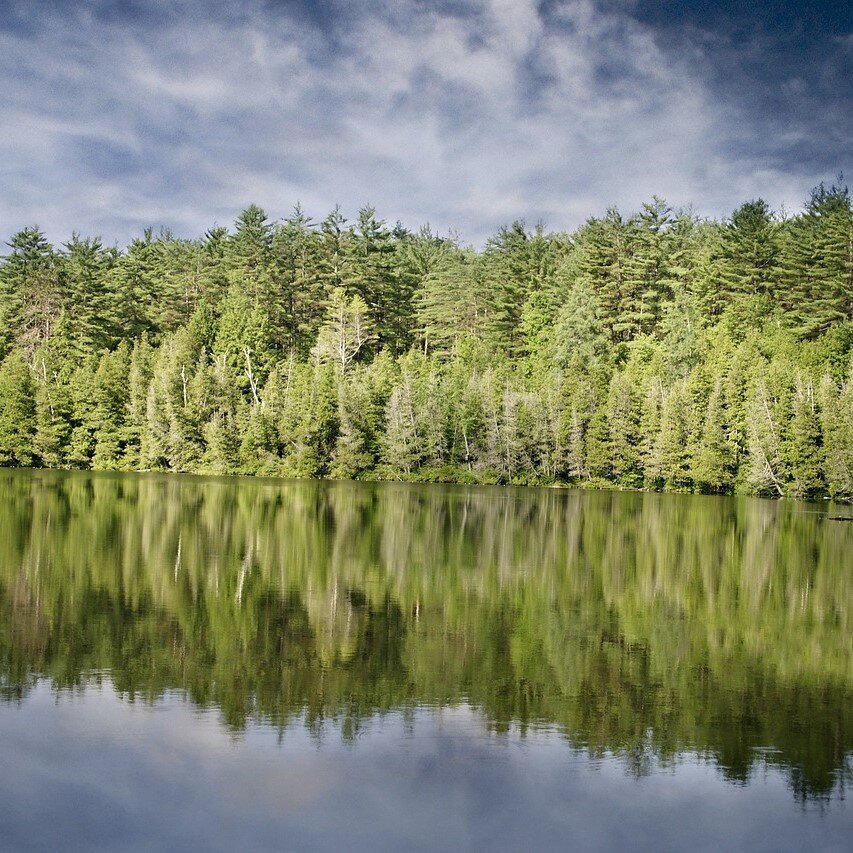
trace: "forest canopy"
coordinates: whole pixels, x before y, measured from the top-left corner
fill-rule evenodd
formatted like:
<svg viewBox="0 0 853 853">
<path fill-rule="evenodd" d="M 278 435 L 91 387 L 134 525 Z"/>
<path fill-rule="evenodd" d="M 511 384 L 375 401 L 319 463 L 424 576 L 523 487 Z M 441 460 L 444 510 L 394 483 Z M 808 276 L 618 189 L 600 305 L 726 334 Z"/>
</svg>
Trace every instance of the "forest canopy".
<svg viewBox="0 0 853 853">
<path fill-rule="evenodd" d="M 368 205 L 350 223 L 338 208 L 317 223 L 298 206 L 281 222 L 252 204 L 230 229 L 215 227 L 196 240 L 148 229 L 123 249 L 77 234 L 56 247 L 34 226 L 11 236 L 0 270 L 0 465 L 500 483 L 565 484 L 723 493 L 853 498 L 853 216 L 848 188 L 840 182 L 815 188 L 798 215 L 777 215 L 761 199 L 745 202 L 724 221 L 705 220 L 655 198 L 629 217 L 612 208 L 569 234 L 516 222 L 499 230 L 480 251 L 424 227 L 416 232 L 388 224 Z"/>
</svg>

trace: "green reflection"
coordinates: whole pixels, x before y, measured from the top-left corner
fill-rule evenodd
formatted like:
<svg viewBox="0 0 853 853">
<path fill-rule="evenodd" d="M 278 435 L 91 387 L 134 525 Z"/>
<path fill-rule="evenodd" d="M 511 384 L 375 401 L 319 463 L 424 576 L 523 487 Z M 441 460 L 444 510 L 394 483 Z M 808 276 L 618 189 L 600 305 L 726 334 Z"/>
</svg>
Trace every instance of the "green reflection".
<svg viewBox="0 0 853 853">
<path fill-rule="evenodd" d="M 165 689 L 182 688 L 198 705 L 219 707 L 227 724 L 238 729 L 255 718 L 280 726 L 304 717 L 312 728 L 333 719 L 349 738 L 373 714 L 424 704 L 468 703 L 482 710 L 493 728 L 556 725 L 580 749 L 621 754 L 635 773 L 644 773 L 652 757 L 669 762 L 688 749 L 717 762 L 729 779 L 743 782 L 764 762 L 785 766 L 798 797 L 825 796 L 849 783 L 852 746 L 848 719 L 853 693 L 850 556 L 853 552 L 853 525 L 829 520 L 822 506 L 747 499 L 625 493 L 278 481 L 14 471 L 0 474 L 0 686 L 6 699 L 20 699 L 39 676 L 63 688 L 81 687 L 106 673 L 128 698 L 154 701 Z"/>
</svg>

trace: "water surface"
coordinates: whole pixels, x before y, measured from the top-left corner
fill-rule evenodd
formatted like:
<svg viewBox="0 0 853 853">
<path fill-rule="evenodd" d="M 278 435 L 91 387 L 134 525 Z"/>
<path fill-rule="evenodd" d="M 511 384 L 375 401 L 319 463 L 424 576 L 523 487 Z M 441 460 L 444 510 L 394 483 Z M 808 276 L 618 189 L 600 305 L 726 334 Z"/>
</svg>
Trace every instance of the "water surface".
<svg viewBox="0 0 853 853">
<path fill-rule="evenodd" d="M 830 520 L 851 510 L 817 504 L 669 495 L 15 471 L 0 474 L 0 801 L 0 833 L 11 849 L 127 848 L 566 849 L 848 849 L 853 823 L 845 798 L 853 775 L 853 633 L 851 629 L 853 524 Z"/>
</svg>

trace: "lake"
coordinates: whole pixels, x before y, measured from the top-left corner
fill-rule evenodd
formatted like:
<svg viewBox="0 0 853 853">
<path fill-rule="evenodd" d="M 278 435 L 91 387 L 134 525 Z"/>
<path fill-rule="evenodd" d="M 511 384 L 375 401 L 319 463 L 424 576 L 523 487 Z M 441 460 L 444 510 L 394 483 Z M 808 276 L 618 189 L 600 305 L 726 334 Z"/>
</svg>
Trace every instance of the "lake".
<svg viewBox="0 0 853 853">
<path fill-rule="evenodd" d="M 853 779 L 853 524 L 851 507 L 754 499 L 611 492 L 3 470 L 0 479 L 0 834 L 3 849 L 309 849 L 850 850 L 853 814 L 847 800 Z"/>
</svg>

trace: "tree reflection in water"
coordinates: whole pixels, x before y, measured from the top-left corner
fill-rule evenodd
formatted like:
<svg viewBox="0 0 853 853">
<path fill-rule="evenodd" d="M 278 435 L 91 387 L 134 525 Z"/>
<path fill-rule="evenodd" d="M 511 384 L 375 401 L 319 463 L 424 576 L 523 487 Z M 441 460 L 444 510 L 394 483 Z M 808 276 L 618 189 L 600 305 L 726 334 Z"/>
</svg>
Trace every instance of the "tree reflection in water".
<svg viewBox="0 0 853 853">
<path fill-rule="evenodd" d="M 820 798 L 843 792 L 851 777 L 851 732 L 847 724 L 853 681 L 850 560 L 853 526 L 830 521 L 823 506 L 745 499 L 626 493 L 313 482 L 14 471 L 0 477 L 0 687 L 6 700 L 20 700 L 39 678 L 69 689 L 107 678 L 129 699 L 155 702 L 166 690 L 181 689 L 198 706 L 219 708 L 225 725 L 238 730 L 254 719 L 283 728 L 297 719 L 316 730 L 330 723 L 351 739 L 368 718 L 391 711 L 465 703 L 479 710 L 493 730 L 549 726 L 592 755 L 619 754 L 633 773 L 644 774 L 651 761 L 674 762 L 685 752 L 699 753 L 737 783 L 767 764 L 783 767 L 798 798 Z"/>
</svg>

